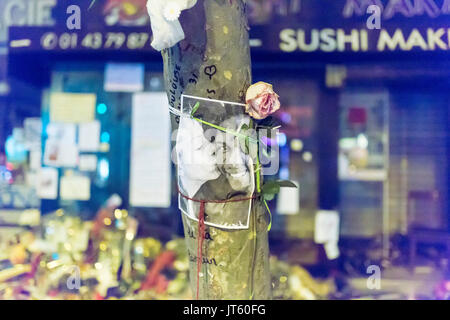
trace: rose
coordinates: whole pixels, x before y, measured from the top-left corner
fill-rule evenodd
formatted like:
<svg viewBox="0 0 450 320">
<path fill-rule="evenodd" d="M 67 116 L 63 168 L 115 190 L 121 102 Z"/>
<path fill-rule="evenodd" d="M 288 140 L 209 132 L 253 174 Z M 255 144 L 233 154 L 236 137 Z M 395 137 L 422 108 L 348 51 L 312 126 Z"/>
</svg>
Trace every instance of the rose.
<svg viewBox="0 0 450 320">
<path fill-rule="evenodd" d="M 276 111 L 280 108 L 279 96 L 273 91 L 272 85 L 264 82 L 259 82 L 250 86 L 247 91 L 246 96 L 246 112 L 252 117 L 256 119 L 263 119 Z"/>
</svg>

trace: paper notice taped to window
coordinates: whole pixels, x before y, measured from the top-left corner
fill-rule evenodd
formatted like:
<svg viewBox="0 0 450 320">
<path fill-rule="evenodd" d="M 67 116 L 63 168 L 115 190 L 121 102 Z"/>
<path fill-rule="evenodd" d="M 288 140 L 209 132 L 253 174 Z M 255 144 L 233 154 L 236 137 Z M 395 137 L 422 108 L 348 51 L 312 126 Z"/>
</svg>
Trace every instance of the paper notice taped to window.
<svg viewBox="0 0 450 320">
<path fill-rule="evenodd" d="M 48 140 L 45 146 L 44 157 L 44 164 L 48 166 L 58 167 L 62 167 L 75 168 L 78 162 L 78 147 L 74 144 L 65 144 L 61 142 Z"/>
<path fill-rule="evenodd" d="M 90 199 L 90 178 L 83 176 L 75 176 L 71 175 L 69 176 L 65 176 L 61 178 L 60 183 L 60 196 L 61 200 L 78 200 L 85 201 Z"/>
<path fill-rule="evenodd" d="M 58 170 L 54 168 L 45 167 L 40 169 L 38 177 L 37 187 L 36 190 L 39 198 L 44 199 L 57 199 L 58 177 Z"/>
<path fill-rule="evenodd" d="M 136 207 L 151 207 L 166 208 L 170 207 L 171 197 L 171 174 L 170 151 L 170 118 L 167 111 L 168 105 L 167 97 L 164 92 L 146 92 L 133 94 L 130 161 L 130 205 Z"/>
<path fill-rule="evenodd" d="M 339 248 L 337 242 L 336 242 L 331 241 L 324 244 L 324 247 L 326 255 L 329 260 L 333 260 L 338 258 L 340 254 Z"/>
<path fill-rule="evenodd" d="M 144 87 L 145 68 L 144 64 L 136 63 L 108 63 L 105 69 L 104 86 L 104 90 L 108 92 L 135 92 L 142 91 Z"/>
<path fill-rule="evenodd" d="M 98 160 L 96 155 L 80 155 L 79 160 L 79 167 L 80 171 L 95 171 L 97 168 L 97 162 Z"/>
<path fill-rule="evenodd" d="M 315 219 L 315 234 L 314 238 L 316 243 L 320 244 L 329 243 L 337 243 L 339 239 L 339 228 L 340 220 L 339 215 L 337 211 L 326 210 L 322 210 L 317 212 Z"/>
<path fill-rule="evenodd" d="M 40 149 L 36 149 L 38 150 L 32 150 L 30 151 L 30 155 L 29 166 L 30 170 L 35 171 L 39 170 L 41 167 L 41 161 L 42 153 Z"/>
<path fill-rule="evenodd" d="M 67 93 L 52 93 L 50 97 L 50 121 L 55 122 L 66 122 L 75 123 L 90 122 L 95 119 L 96 94 Z"/>
<path fill-rule="evenodd" d="M 26 118 L 24 121 L 24 132 L 25 146 L 30 150 L 37 150 L 41 148 L 42 125 L 42 119 L 40 118 Z"/>
<path fill-rule="evenodd" d="M 94 152 L 98 151 L 100 143 L 100 123 L 101 122 L 97 121 L 82 123 L 79 125 L 78 136 L 78 141 L 79 151 Z"/>
<path fill-rule="evenodd" d="M 277 199 L 277 213 L 284 215 L 292 215 L 299 214 L 300 210 L 300 188 L 299 183 L 294 181 L 297 187 L 298 188 L 281 187 Z"/>
</svg>

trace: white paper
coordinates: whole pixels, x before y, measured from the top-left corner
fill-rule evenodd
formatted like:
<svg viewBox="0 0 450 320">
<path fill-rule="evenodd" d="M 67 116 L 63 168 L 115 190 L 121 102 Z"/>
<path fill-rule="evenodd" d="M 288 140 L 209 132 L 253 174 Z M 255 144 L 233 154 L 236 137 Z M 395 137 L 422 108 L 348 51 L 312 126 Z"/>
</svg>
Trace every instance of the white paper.
<svg viewBox="0 0 450 320">
<path fill-rule="evenodd" d="M 78 136 L 78 141 L 79 151 L 94 152 L 98 151 L 100 142 L 100 123 L 101 122 L 97 121 L 82 123 L 79 125 Z"/>
<path fill-rule="evenodd" d="M 226 134 L 219 130 L 212 128 L 205 130 L 200 123 L 188 116 L 192 112 L 192 108 L 199 102 L 197 112 L 201 113 L 204 120 L 236 132 L 239 132 L 244 125 L 248 125 L 251 119 L 244 112 L 243 105 L 225 101 L 208 99 L 185 95 L 181 97 L 182 105 L 181 110 L 186 116 L 181 117 L 176 138 L 176 149 L 178 168 L 179 207 L 182 213 L 194 221 L 198 221 L 198 214 L 200 210 L 200 203 L 185 198 L 205 199 L 209 198 L 208 189 L 212 189 L 225 191 L 217 198 L 222 199 L 228 199 L 230 189 L 240 195 L 233 199 L 249 199 L 244 201 L 230 202 L 226 204 L 209 204 L 208 209 L 208 219 L 205 224 L 216 228 L 240 230 L 249 228 L 252 204 L 251 198 L 254 193 L 255 186 L 254 177 L 254 167 L 252 158 L 243 152 L 238 138 L 234 135 Z M 233 215 L 233 219 L 229 219 L 229 215 Z"/>
<path fill-rule="evenodd" d="M 90 178 L 83 176 L 76 176 L 72 175 L 70 176 L 65 176 L 61 178 L 60 185 L 60 198 L 63 200 L 90 200 Z"/>
<path fill-rule="evenodd" d="M 40 149 L 36 149 L 38 150 L 31 150 L 30 153 L 30 159 L 29 166 L 31 170 L 39 170 L 41 167 L 41 161 L 42 153 Z"/>
<path fill-rule="evenodd" d="M 42 125 L 42 119 L 40 118 L 26 118 L 24 121 L 24 126 L 25 144 L 29 150 L 36 150 L 41 148 Z"/>
<path fill-rule="evenodd" d="M 326 252 L 327 257 L 329 260 L 333 260 L 338 258 L 340 254 L 339 248 L 337 242 L 333 241 L 331 241 L 324 244 L 325 254 Z"/>
<path fill-rule="evenodd" d="M 28 171 L 26 175 L 26 185 L 37 190 L 39 186 L 38 184 L 39 178 L 39 171 Z"/>
<path fill-rule="evenodd" d="M 96 171 L 97 167 L 97 162 L 98 160 L 96 155 L 80 155 L 79 160 L 79 167 L 80 171 Z"/>
<path fill-rule="evenodd" d="M 187 1 L 184 2 L 184 6 L 179 2 L 169 2 L 158 0 L 147 0 L 147 9 L 150 19 L 153 38 L 151 45 L 155 50 L 160 51 L 173 46 L 186 37 L 178 18 L 181 11 L 187 8 Z M 166 12 L 166 5 L 176 5 L 170 9 Z M 172 17 L 166 15 L 165 13 L 170 13 L 174 12 Z"/>
<path fill-rule="evenodd" d="M 59 141 L 63 142 L 67 144 L 75 144 L 76 134 L 76 124 L 72 123 L 62 123 L 52 122 L 47 125 L 46 130 L 47 136 L 48 136 L 47 140 Z"/>
<path fill-rule="evenodd" d="M 44 164 L 48 166 L 61 167 L 73 168 L 77 166 L 78 160 L 78 147 L 74 144 L 65 144 L 61 142 L 47 140 L 45 147 L 44 158 Z"/>
<path fill-rule="evenodd" d="M 38 180 L 37 193 L 39 198 L 44 199 L 56 199 L 58 192 L 58 169 L 45 167 L 40 169 Z"/>
<path fill-rule="evenodd" d="M 50 96 L 50 120 L 53 122 L 76 123 L 89 122 L 94 120 L 95 116 L 96 96 L 95 94 L 74 93 L 52 93 Z"/>
<path fill-rule="evenodd" d="M 299 183 L 294 181 L 298 188 L 281 187 L 277 199 L 277 212 L 282 215 L 292 215 L 299 214 L 300 208 L 300 190 Z"/>
<path fill-rule="evenodd" d="M 23 128 L 13 128 L 13 130 L 12 134 L 13 138 L 18 144 L 25 145 L 25 132 Z"/>
<path fill-rule="evenodd" d="M 48 137 L 45 143 L 44 158 L 44 164 L 48 166 L 61 167 L 76 167 L 78 160 L 78 149 L 75 143 L 76 141 L 76 125 L 72 123 L 49 123 L 46 129 L 47 135 Z"/>
<path fill-rule="evenodd" d="M 337 211 L 331 211 L 321 210 L 316 214 L 315 221 L 315 242 L 319 244 L 328 243 L 328 242 L 332 243 L 333 242 L 337 243 L 339 239 L 339 226 L 340 220 L 339 215 Z"/>
<path fill-rule="evenodd" d="M 142 91 L 144 87 L 144 80 L 145 68 L 143 64 L 133 63 L 108 63 L 106 66 L 104 84 L 104 90 L 112 92 L 133 92 Z"/>
<path fill-rule="evenodd" d="M 131 140 L 130 171 L 130 205 L 137 207 L 161 207 L 166 208 L 170 207 L 171 193 L 171 170 L 170 147 L 170 119 L 168 109 L 168 103 L 166 94 L 162 92 L 158 93 L 138 93 L 133 95 Z"/>
</svg>

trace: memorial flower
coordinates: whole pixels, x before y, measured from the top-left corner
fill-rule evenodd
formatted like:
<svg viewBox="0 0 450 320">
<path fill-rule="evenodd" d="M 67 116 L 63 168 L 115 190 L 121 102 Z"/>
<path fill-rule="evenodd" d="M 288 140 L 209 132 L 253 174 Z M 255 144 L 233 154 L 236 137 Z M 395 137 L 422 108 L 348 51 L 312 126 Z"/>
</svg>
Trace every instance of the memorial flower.
<svg viewBox="0 0 450 320">
<path fill-rule="evenodd" d="M 276 111 L 280 108 L 279 96 L 273 91 L 272 85 L 264 82 L 259 82 L 252 85 L 248 88 L 246 95 L 246 112 L 252 117 L 259 120 L 265 118 L 270 115 Z"/>
</svg>

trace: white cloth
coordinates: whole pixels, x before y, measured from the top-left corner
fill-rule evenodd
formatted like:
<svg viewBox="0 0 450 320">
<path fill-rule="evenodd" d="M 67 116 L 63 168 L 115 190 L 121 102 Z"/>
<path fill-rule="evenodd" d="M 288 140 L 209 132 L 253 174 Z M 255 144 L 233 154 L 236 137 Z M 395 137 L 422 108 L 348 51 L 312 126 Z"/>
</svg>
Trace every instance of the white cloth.
<svg viewBox="0 0 450 320">
<path fill-rule="evenodd" d="M 164 11 L 167 6 L 178 7 L 180 12 L 191 8 L 196 4 L 197 0 L 148 0 L 147 4 L 147 8 L 150 19 L 153 36 L 153 40 L 151 44 L 153 48 L 159 51 L 173 46 L 186 37 L 178 19 L 176 19 L 169 21 L 164 15 Z"/>
</svg>

